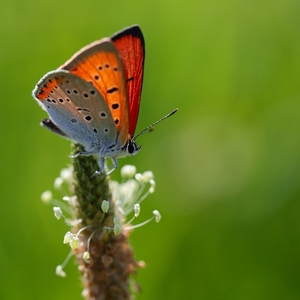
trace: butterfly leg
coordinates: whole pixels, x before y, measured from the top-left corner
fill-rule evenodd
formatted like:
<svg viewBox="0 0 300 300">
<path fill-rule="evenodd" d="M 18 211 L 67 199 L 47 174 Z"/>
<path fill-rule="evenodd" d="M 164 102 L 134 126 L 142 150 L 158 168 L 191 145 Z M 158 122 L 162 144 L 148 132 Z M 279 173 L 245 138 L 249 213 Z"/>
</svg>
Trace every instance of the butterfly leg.
<svg viewBox="0 0 300 300">
<path fill-rule="evenodd" d="M 111 159 L 114 165 L 109 167 L 112 168 L 111 170 L 107 172 L 107 176 L 114 172 L 114 169 L 115 171 L 117 167 L 118 169 L 118 163 L 116 158 L 114 157 L 111 158 Z"/>
<path fill-rule="evenodd" d="M 100 170 L 95 172 L 96 174 L 100 175 L 104 173 L 105 167 L 105 158 L 101 157 L 99 161 L 98 162 Z M 106 173 L 107 176 L 111 174 L 118 166 L 118 163 L 116 158 L 112 158 L 112 160 L 114 164 L 114 165 L 111 170 Z"/>
<path fill-rule="evenodd" d="M 100 170 L 95 172 L 95 174 L 100 175 L 104 173 L 105 167 L 105 159 L 102 157 L 101 157 L 98 162 L 98 163 Z"/>
<path fill-rule="evenodd" d="M 111 158 L 111 159 L 114 165 L 112 169 L 109 173 L 110 174 L 115 170 L 118 168 L 118 162 L 116 158 L 114 157 Z"/>
</svg>

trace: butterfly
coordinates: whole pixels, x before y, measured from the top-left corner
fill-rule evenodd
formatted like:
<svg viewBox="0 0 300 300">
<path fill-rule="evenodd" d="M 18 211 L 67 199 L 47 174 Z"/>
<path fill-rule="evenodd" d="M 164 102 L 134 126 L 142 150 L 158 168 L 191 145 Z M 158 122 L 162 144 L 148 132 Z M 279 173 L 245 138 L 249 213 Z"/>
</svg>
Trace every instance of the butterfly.
<svg viewBox="0 0 300 300">
<path fill-rule="evenodd" d="M 86 156 L 93 155 L 97 157 L 100 170 L 95 173 L 102 174 L 105 169 L 105 158 L 111 158 L 114 165 L 107 175 L 114 171 L 118 166 L 117 158 L 136 155 L 142 147 L 136 144 L 136 138 L 143 133 L 150 131 L 153 126 L 175 113 L 178 109 L 175 109 L 167 115 L 149 126 L 138 134 L 134 135 L 138 118 L 143 80 L 145 53 L 145 44 L 142 32 L 138 24 L 124 29 L 110 37 L 92 43 L 74 54 L 72 58 L 56 70 L 47 73 L 37 84 L 32 93 L 39 105 L 48 113 L 49 117 L 41 121 L 41 125 L 52 132 L 82 145 L 86 150 L 75 155 L 82 155 Z"/>
</svg>

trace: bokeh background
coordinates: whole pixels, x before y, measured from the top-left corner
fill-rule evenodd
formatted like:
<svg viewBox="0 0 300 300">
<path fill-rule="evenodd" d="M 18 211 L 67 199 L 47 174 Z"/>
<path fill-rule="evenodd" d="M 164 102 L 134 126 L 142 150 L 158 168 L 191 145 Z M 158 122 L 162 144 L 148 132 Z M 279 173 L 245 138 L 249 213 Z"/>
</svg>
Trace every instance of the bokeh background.
<svg viewBox="0 0 300 300">
<path fill-rule="evenodd" d="M 69 250 L 61 241 L 67 229 L 63 221 L 57 221 L 53 216 L 52 208 L 41 203 L 39 194 L 48 189 L 53 190 L 53 181 L 69 162 L 70 143 L 40 127 L 38 121 L 47 116 L 32 99 L 31 92 L 40 77 L 62 64 L 84 45 L 136 23 L 142 27 L 146 42 L 146 59 L 144 85 L 138 127 L 139 131 L 177 106 L 180 112 L 158 126 L 153 133 L 141 137 L 142 151 L 135 157 L 119 160 L 120 164 L 135 164 L 140 172 L 152 170 L 156 176 L 157 190 L 143 203 L 141 220 L 147 219 L 155 208 L 161 212 L 163 218 L 159 224 L 153 222 L 135 231 L 131 236 L 136 258 L 147 262 L 147 268 L 139 271 L 137 279 L 143 289 L 136 299 L 300 299 L 300 106 L 300 2 L 296 0 L 235 1 L 201 0 L 170 1 L 150 0 L 144 1 L 54 0 L 50 2 L 34 0 L 3 1 L 0 13 L 0 82 L 1 100 L 0 119 L 1 167 L 0 252 L 0 299 L 82 299 L 78 271 L 72 261 L 66 268 L 67 278 L 60 278 L 55 275 L 55 267 L 63 261 Z M 114 180 L 119 178 L 118 171 L 113 174 Z"/>
</svg>

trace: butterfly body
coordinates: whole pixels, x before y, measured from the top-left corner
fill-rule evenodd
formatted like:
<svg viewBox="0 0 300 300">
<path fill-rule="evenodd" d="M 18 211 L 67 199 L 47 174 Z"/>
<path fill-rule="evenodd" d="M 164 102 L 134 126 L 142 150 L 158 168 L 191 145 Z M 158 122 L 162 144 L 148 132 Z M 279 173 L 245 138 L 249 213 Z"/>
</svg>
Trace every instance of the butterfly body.
<svg viewBox="0 0 300 300">
<path fill-rule="evenodd" d="M 41 124 L 52 132 L 82 145 L 86 150 L 75 155 L 96 155 L 99 159 L 99 173 L 103 173 L 105 158 L 112 158 L 114 165 L 112 171 L 118 166 L 117 158 L 138 153 L 141 148 L 136 145 L 134 134 L 138 117 L 143 77 L 145 51 L 144 50 L 144 38 L 139 27 L 135 25 L 125 29 L 111 37 L 97 41 L 83 48 L 64 64 L 56 70 L 48 73 L 38 82 L 33 92 L 33 96 L 39 104 L 48 114 L 50 118 L 42 120 Z"/>
</svg>

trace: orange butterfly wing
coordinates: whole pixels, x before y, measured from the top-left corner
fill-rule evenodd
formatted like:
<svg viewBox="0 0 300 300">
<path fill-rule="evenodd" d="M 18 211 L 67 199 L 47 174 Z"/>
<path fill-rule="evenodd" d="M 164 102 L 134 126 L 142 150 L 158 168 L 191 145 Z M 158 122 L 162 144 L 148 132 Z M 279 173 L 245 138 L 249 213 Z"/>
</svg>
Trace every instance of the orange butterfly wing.
<svg viewBox="0 0 300 300">
<path fill-rule="evenodd" d="M 78 52 L 68 61 L 59 68 L 64 69 L 80 77 L 88 82 L 92 83 L 95 88 L 101 93 L 107 103 L 109 109 L 113 118 L 118 133 L 118 137 L 124 146 L 128 139 L 129 124 L 128 101 L 128 96 L 124 71 L 124 67 L 118 51 L 110 39 L 105 38 L 83 48 Z"/>
<path fill-rule="evenodd" d="M 127 86 L 129 106 L 129 133 L 131 137 L 134 135 L 138 117 L 141 96 L 143 80 L 143 76 L 145 55 L 145 44 L 143 35 L 138 25 L 133 25 L 112 36 L 112 40 L 121 56 L 124 66 L 125 73 L 125 77 L 127 82 Z"/>
</svg>

